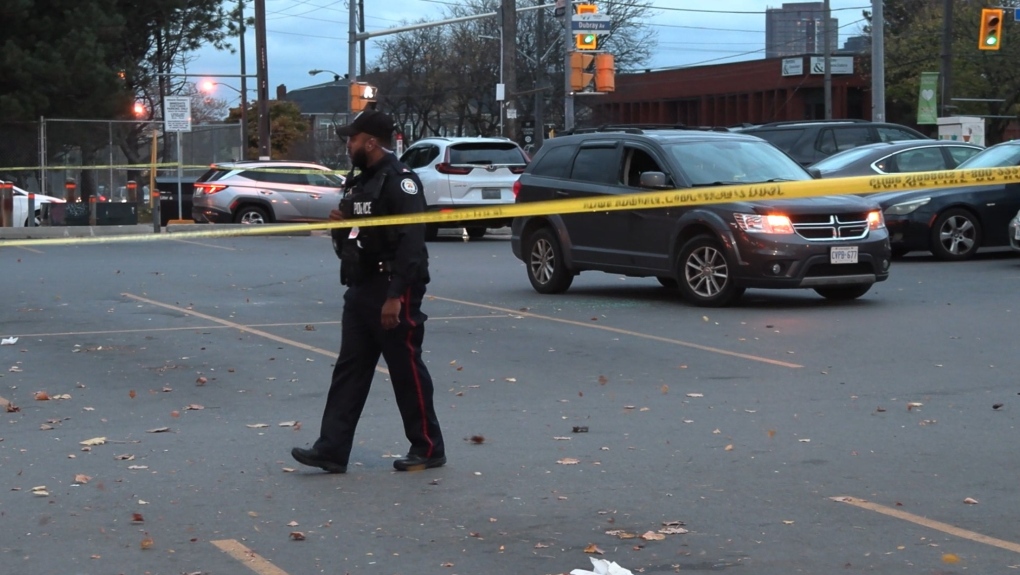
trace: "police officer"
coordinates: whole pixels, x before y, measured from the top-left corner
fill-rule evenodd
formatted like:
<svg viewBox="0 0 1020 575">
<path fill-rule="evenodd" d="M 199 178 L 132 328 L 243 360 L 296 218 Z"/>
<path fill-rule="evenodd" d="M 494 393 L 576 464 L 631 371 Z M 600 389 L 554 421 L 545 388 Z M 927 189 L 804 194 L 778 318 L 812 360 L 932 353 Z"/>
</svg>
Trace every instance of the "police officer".
<svg viewBox="0 0 1020 575">
<path fill-rule="evenodd" d="M 344 296 L 341 348 L 333 372 L 318 438 L 311 448 L 294 448 L 291 453 L 298 462 L 334 473 L 346 473 L 356 426 L 366 401 L 380 355 L 385 359 L 410 448 L 406 456 L 393 461 L 394 468 L 401 471 L 439 467 L 446 463 L 443 439 L 433 404 L 433 384 L 421 352 L 426 315 L 419 309 L 429 280 L 424 224 L 407 225 L 340 228 L 332 230 L 334 249 L 341 260 L 341 282 L 348 287 Z M 339 210 L 332 210 L 330 220 L 355 220 L 362 218 L 423 212 L 426 207 L 421 180 L 388 149 L 394 127 L 390 116 L 375 110 L 366 110 L 336 132 L 347 139 L 347 152 L 359 174 L 348 178 Z"/>
</svg>

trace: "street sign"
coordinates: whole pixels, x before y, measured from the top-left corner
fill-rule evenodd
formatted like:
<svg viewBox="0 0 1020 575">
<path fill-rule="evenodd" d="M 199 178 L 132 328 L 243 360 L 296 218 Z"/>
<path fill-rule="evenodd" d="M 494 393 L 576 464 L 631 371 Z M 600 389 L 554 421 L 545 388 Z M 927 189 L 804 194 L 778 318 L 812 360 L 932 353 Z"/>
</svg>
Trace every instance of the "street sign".
<svg viewBox="0 0 1020 575">
<path fill-rule="evenodd" d="M 506 117 L 509 119 L 516 119 L 517 117 L 517 112 L 516 108 L 512 107 L 507 107 L 506 110 Z"/>
<path fill-rule="evenodd" d="M 586 32 L 601 35 L 611 33 L 612 21 L 610 15 L 600 14 L 576 14 L 572 16 L 571 27 L 573 33 L 582 33 Z"/>
<path fill-rule="evenodd" d="M 170 132 L 191 132 L 191 101 L 190 97 L 184 96 L 168 96 L 164 98 L 165 112 L 165 131 Z"/>
</svg>

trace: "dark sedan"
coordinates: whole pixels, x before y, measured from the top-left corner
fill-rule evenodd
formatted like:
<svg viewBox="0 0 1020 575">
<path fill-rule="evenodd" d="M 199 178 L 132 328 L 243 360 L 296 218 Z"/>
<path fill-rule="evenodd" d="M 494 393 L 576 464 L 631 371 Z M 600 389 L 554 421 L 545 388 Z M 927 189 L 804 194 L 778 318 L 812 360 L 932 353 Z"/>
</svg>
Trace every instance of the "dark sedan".
<svg viewBox="0 0 1020 575">
<path fill-rule="evenodd" d="M 823 178 L 842 177 L 911 172 L 934 171 L 952 169 L 984 149 L 983 147 L 958 141 L 922 139 L 879 143 L 864 145 L 837 153 L 816 163 L 810 167 L 811 172 L 818 171 L 817 175 Z"/>
<path fill-rule="evenodd" d="M 911 251 L 928 250 L 937 258 L 943 260 L 964 260 L 972 258 L 980 247 L 1003 247 L 1009 245 L 1008 230 L 1009 221 L 1020 211 L 1020 183 L 1003 183 L 952 188 L 883 193 L 870 195 L 883 209 L 894 255 L 902 255 Z M 1020 140 L 997 144 L 986 149 L 959 165 L 957 169 L 968 169 L 1012 167 L 1020 165 Z"/>
</svg>

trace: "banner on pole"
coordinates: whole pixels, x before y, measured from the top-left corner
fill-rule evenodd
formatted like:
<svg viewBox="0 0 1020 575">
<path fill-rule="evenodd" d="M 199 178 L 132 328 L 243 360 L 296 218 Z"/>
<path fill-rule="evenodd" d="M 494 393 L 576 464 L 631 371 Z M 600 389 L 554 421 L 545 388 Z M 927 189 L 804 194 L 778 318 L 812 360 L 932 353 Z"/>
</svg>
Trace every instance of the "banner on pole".
<svg viewBox="0 0 1020 575">
<path fill-rule="evenodd" d="M 918 104 L 917 121 L 918 125 L 931 124 L 937 124 L 938 115 L 937 96 L 938 81 L 939 73 L 935 72 L 922 72 L 920 77 Z"/>
</svg>

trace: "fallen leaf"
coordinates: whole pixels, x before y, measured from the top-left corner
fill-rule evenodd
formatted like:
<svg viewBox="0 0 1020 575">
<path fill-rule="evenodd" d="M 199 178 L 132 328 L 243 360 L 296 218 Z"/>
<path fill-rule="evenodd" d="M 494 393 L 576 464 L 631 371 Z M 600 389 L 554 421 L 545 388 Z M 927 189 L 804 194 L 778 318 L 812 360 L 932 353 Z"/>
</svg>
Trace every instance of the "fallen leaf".
<svg viewBox="0 0 1020 575">
<path fill-rule="evenodd" d="M 176 410 L 175 410 L 171 412 L 171 417 L 175 418 L 179 418 L 180 416 L 180 412 Z"/>
<path fill-rule="evenodd" d="M 42 391 L 34 393 L 34 399 L 38 401 L 46 401 L 50 399 L 50 398 L 46 392 Z"/>
<path fill-rule="evenodd" d="M 607 377 L 603 375 L 599 375 L 598 379 L 597 380 L 600 385 L 606 385 L 609 381 Z"/>
<path fill-rule="evenodd" d="M 295 421 L 285 421 L 279 423 L 278 426 L 283 427 L 291 427 L 295 426 L 299 422 Z"/>
<path fill-rule="evenodd" d="M 554 436 L 553 439 L 556 440 L 571 440 L 571 437 L 567 436 Z"/>
<path fill-rule="evenodd" d="M 449 568 L 454 567 L 454 563 L 450 562 L 444 562 L 439 566 Z"/>
<path fill-rule="evenodd" d="M 134 523 L 140 523 L 144 522 L 143 514 L 139 513 L 133 513 L 132 516 L 132 520 L 130 520 Z"/>
<path fill-rule="evenodd" d="M 533 547 L 537 549 L 547 548 L 550 546 L 542 543 L 535 543 L 537 544 Z"/>
<path fill-rule="evenodd" d="M 83 474 L 76 474 L 74 482 L 80 484 L 84 484 L 88 483 L 91 479 L 91 477 Z"/>
<path fill-rule="evenodd" d="M 19 412 L 20 408 L 16 407 L 13 403 L 6 399 L 0 396 L 0 408 L 3 408 L 3 411 L 9 413 L 15 412 Z"/>
<path fill-rule="evenodd" d="M 129 393 L 129 398 L 133 399 L 136 397 L 136 393 L 135 390 L 130 390 Z"/>
<path fill-rule="evenodd" d="M 106 437 L 98 437 L 79 442 L 80 445 L 89 446 L 96 446 L 105 444 L 106 440 Z"/>
<path fill-rule="evenodd" d="M 517 381 L 516 378 L 511 377 L 507 377 L 506 379 L 505 377 L 505 381 L 510 382 L 512 383 Z"/>
<path fill-rule="evenodd" d="M 658 534 L 659 533 L 667 535 L 678 534 L 685 534 L 690 532 L 686 529 L 678 526 L 668 526 L 658 530 Z"/>
<path fill-rule="evenodd" d="M 307 331 L 316 331 L 316 329 L 314 325 L 308 324 L 309 325 L 305 325 L 304 329 Z"/>
<path fill-rule="evenodd" d="M 769 429 L 771 430 L 768 430 L 767 434 L 769 438 L 774 438 L 776 434 L 776 432 L 777 431 Z"/>
<path fill-rule="evenodd" d="M 295 468 L 285 467 L 281 470 L 287 473 L 295 472 L 296 470 Z"/>
<path fill-rule="evenodd" d="M 132 465 L 127 467 L 130 470 L 143 470 L 148 469 L 148 465 Z"/>
<path fill-rule="evenodd" d="M 734 446 L 731 444 L 729 444 L 725 446 L 724 450 L 727 451 L 732 451 L 734 450 Z"/>
<path fill-rule="evenodd" d="M 782 520 L 783 524 L 788 525 L 793 525 L 795 522 L 792 520 Z"/>
<path fill-rule="evenodd" d="M 265 428 L 269 427 L 269 425 L 264 423 L 259 423 L 255 424 L 246 424 L 246 427 L 251 428 Z"/>
<path fill-rule="evenodd" d="M 1005 404 L 1001 403 L 995 403 L 997 404 L 993 404 L 992 408 L 995 410 L 997 410 L 1001 408 Z"/>
<path fill-rule="evenodd" d="M 154 540 L 150 537 L 146 537 L 140 542 L 141 549 L 146 550 L 151 548 L 154 544 Z"/>
<path fill-rule="evenodd" d="M 966 504 L 976 504 L 980 503 L 975 499 L 970 497 L 966 497 L 963 502 Z"/>
<path fill-rule="evenodd" d="M 160 428 L 155 428 L 147 430 L 147 433 L 159 433 L 168 432 L 170 428 L 168 427 L 158 427 Z"/>
<path fill-rule="evenodd" d="M 942 555 L 942 562 L 949 564 L 955 564 L 959 562 L 959 557 L 956 555 L 951 553 L 947 553 Z"/>
<path fill-rule="evenodd" d="M 687 393 L 686 395 L 687 397 L 696 398 L 701 398 L 705 396 L 701 393 Z"/>
<path fill-rule="evenodd" d="M 291 527 L 295 527 L 299 525 L 299 523 L 293 520 L 285 525 Z"/>
<path fill-rule="evenodd" d="M 589 430 L 588 426 L 573 426 L 572 428 L 572 432 L 575 433 L 587 433 Z"/>
<path fill-rule="evenodd" d="M 910 411 L 914 408 L 918 408 L 923 406 L 923 404 L 919 402 L 908 402 L 907 407 L 908 411 Z"/>
<path fill-rule="evenodd" d="M 668 394 L 669 388 L 669 386 L 664 384 L 664 385 L 661 386 L 661 393 L 664 394 Z"/>
<path fill-rule="evenodd" d="M 57 394 L 59 395 L 52 396 L 51 399 L 56 400 L 68 400 L 72 399 L 72 396 L 68 394 Z"/>
<path fill-rule="evenodd" d="M 798 439 L 799 442 L 807 443 L 811 441 L 812 440 L 808 438 L 804 438 L 802 439 Z"/>
<path fill-rule="evenodd" d="M 50 495 L 48 491 L 47 491 L 43 489 L 39 490 L 33 490 L 32 493 L 33 495 L 38 496 L 44 497 Z"/>
<path fill-rule="evenodd" d="M 205 409 L 204 406 L 197 404 L 190 404 L 184 409 L 189 410 L 201 410 Z"/>
<path fill-rule="evenodd" d="M 115 456 L 115 460 L 125 460 L 130 461 L 135 459 L 135 456 L 130 454 L 123 454 Z"/>
<path fill-rule="evenodd" d="M 294 531 L 289 534 L 291 540 L 298 541 L 302 541 L 306 539 L 304 532 Z"/>
<path fill-rule="evenodd" d="M 594 544 L 590 544 L 584 549 L 584 553 L 591 554 L 596 554 L 601 555 L 605 553 L 604 551 Z"/>
<path fill-rule="evenodd" d="M 482 444 L 486 441 L 485 440 L 484 436 L 480 435 L 474 435 L 470 437 L 470 439 L 471 443 L 476 444 Z"/>
<path fill-rule="evenodd" d="M 886 409 L 882 407 L 879 407 L 875 410 L 878 412 L 883 413 L 881 412 L 886 412 Z"/>
<path fill-rule="evenodd" d="M 208 380 L 205 376 L 199 376 L 196 380 L 196 384 L 200 386 L 206 384 Z"/>
<path fill-rule="evenodd" d="M 654 541 L 665 540 L 665 535 L 657 532 L 649 531 L 641 535 L 641 539 L 648 541 Z"/>
<path fill-rule="evenodd" d="M 558 464 L 567 465 L 576 465 L 580 463 L 580 460 L 575 458 L 564 458 L 556 461 Z"/>
<path fill-rule="evenodd" d="M 51 430 L 55 428 L 51 425 L 47 424 L 44 424 L 40 425 L 40 430 Z"/>
</svg>

